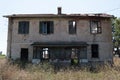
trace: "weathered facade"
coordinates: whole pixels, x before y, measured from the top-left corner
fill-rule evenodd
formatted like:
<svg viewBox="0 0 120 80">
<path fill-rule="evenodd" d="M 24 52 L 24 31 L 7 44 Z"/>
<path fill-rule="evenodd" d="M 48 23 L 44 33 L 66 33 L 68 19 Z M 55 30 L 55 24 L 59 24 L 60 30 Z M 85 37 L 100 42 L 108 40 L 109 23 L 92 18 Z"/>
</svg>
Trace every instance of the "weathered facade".
<svg viewBox="0 0 120 80">
<path fill-rule="evenodd" d="M 53 62 L 58 60 L 61 61 L 72 62 L 72 60 L 76 59 L 78 63 L 84 62 L 95 61 L 112 61 L 113 57 L 112 52 L 112 29 L 111 21 L 112 15 L 104 14 L 62 14 L 61 12 L 61 8 L 58 8 L 58 14 L 17 14 L 4 16 L 9 19 L 8 30 L 8 34 L 7 53 L 7 57 L 16 60 L 16 59 L 27 60 L 35 62 L 39 62 L 47 60 L 48 61 Z"/>
</svg>

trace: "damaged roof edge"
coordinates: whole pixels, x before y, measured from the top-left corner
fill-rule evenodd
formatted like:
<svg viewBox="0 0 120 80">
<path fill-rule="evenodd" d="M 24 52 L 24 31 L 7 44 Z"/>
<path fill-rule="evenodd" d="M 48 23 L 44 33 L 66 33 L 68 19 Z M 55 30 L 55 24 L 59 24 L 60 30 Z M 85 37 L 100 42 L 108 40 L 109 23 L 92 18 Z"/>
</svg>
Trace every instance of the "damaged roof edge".
<svg viewBox="0 0 120 80">
<path fill-rule="evenodd" d="M 59 14 L 61 15 L 55 14 L 20 14 L 6 15 L 2 16 L 8 18 L 13 18 L 18 17 L 20 18 L 29 17 L 27 18 L 31 17 L 29 18 L 33 17 L 31 18 L 35 17 L 33 18 L 38 17 L 47 17 L 45 18 L 50 17 L 52 18 L 57 17 L 100 17 L 111 18 L 115 18 L 113 17 L 115 16 L 104 13 L 98 13 L 94 14 Z"/>
</svg>

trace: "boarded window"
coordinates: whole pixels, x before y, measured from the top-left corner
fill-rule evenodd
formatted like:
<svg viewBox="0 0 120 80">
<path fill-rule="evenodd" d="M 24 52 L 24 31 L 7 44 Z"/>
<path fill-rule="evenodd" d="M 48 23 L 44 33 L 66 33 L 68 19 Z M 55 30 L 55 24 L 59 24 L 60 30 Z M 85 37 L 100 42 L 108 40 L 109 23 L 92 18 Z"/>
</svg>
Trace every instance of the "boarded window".
<svg viewBox="0 0 120 80">
<path fill-rule="evenodd" d="M 100 21 L 92 20 L 90 22 L 90 32 L 93 34 L 100 34 L 102 32 L 101 25 Z"/>
<path fill-rule="evenodd" d="M 92 58 L 98 58 L 99 56 L 98 44 L 92 44 L 91 47 L 92 54 Z"/>
<path fill-rule="evenodd" d="M 29 32 L 29 21 L 20 21 L 18 27 L 18 33 L 21 34 L 28 34 Z"/>
<path fill-rule="evenodd" d="M 40 24 L 40 31 L 39 29 L 40 34 L 52 34 L 54 31 L 54 25 L 53 21 L 41 21 Z"/>
<path fill-rule="evenodd" d="M 76 21 L 69 21 L 69 34 L 76 34 Z"/>
</svg>

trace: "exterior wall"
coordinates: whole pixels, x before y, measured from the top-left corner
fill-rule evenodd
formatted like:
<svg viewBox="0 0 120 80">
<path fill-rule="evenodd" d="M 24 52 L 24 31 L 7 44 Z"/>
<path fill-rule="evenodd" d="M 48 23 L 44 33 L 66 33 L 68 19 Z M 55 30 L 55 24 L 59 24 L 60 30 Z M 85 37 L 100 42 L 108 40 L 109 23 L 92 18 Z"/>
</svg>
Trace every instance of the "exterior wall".
<svg viewBox="0 0 120 80">
<path fill-rule="evenodd" d="M 12 38 L 12 31 L 13 27 L 12 26 L 13 22 L 12 18 L 9 18 L 8 27 L 8 33 L 7 46 L 7 58 L 11 58 L 11 50 Z"/>
<path fill-rule="evenodd" d="M 31 45 L 32 43 L 37 42 L 46 42 L 53 41 L 51 42 L 60 41 L 69 41 L 67 42 L 76 41 L 83 41 L 88 43 L 90 45 L 87 47 L 88 59 L 90 61 L 95 60 L 100 61 L 111 60 L 112 62 L 112 43 L 111 26 L 111 21 L 107 19 L 102 19 L 101 22 L 102 32 L 103 33 L 94 35 L 90 33 L 90 19 L 77 19 L 77 34 L 71 35 L 69 34 L 68 29 L 68 21 L 70 20 L 74 20 L 76 19 L 68 18 L 14 18 L 12 24 L 11 22 L 9 23 L 13 25 L 9 25 L 9 29 L 11 26 L 12 30 L 12 32 L 10 35 L 10 28 L 8 34 L 8 54 L 10 51 L 10 45 L 11 47 L 11 57 L 14 59 L 20 58 L 20 49 L 23 48 L 28 48 L 29 50 L 29 60 L 33 59 L 32 58 L 33 53 L 33 49 Z M 54 34 L 52 34 L 44 35 L 39 33 L 39 22 L 42 21 L 54 21 Z M 18 22 L 21 21 L 29 21 L 30 23 L 29 30 L 29 34 L 25 34 L 25 35 L 18 34 Z M 97 59 L 92 59 L 91 56 L 91 44 L 95 44 L 93 43 L 99 44 L 99 58 Z M 10 36 L 11 34 L 12 36 L 11 41 L 9 40 Z"/>
</svg>

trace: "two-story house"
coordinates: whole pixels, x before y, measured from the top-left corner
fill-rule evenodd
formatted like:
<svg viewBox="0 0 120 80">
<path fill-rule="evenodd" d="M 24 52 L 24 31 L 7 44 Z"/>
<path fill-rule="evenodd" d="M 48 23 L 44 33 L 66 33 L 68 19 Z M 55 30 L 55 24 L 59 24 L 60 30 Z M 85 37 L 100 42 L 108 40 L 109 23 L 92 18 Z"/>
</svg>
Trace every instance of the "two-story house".
<svg viewBox="0 0 120 80">
<path fill-rule="evenodd" d="M 7 51 L 7 56 L 8 58 L 12 58 L 14 60 L 19 59 L 23 61 L 37 61 L 41 62 L 42 61 L 47 60 L 52 62 L 57 60 L 62 61 L 68 61 L 68 62 L 74 59 L 76 59 L 79 63 L 83 62 L 100 61 L 112 61 L 113 57 L 112 50 L 112 28 L 111 21 L 112 15 L 105 14 L 99 13 L 101 14 L 62 14 L 61 8 L 59 6 L 58 10 L 58 14 L 16 14 L 3 16 L 8 18 L 9 19 L 8 24 L 8 32 Z"/>
</svg>

